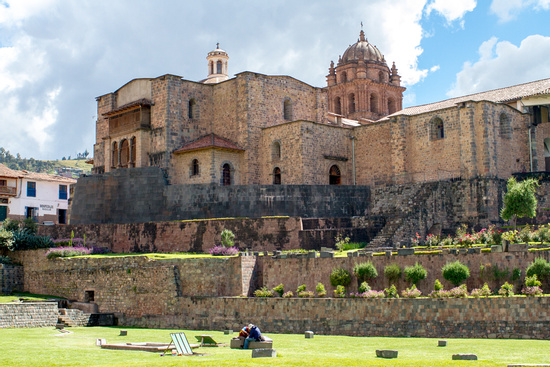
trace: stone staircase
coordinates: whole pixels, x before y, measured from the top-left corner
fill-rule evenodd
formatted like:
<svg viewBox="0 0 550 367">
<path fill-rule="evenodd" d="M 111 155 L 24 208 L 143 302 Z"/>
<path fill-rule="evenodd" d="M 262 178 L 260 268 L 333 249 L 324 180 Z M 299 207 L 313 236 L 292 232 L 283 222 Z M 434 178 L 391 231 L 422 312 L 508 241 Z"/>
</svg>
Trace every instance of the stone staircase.
<svg viewBox="0 0 550 367">
<path fill-rule="evenodd" d="M 350 237 L 351 242 L 370 242 L 384 226 L 385 222 L 383 218 L 376 216 L 371 216 L 368 218 L 360 218 L 356 217 L 352 218 L 347 217 L 341 218 L 302 218 L 302 229 L 299 233 L 300 244 L 302 249 L 314 250 L 318 250 L 322 247 L 335 247 L 335 240 L 338 235 L 345 237 Z"/>
<path fill-rule="evenodd" d="M 80 327 L 85 326 L 89 326 L 91 323 L 91 314 L 82 311 L 78 309 L 74 309 L 60 308 L 59 311 L 58 322 L 58 326 Z"/>
<path fill-rule="evenodd" d="M 419 218 L 423 215 L 422 211 L 426 210 L 425 204 L 432 194 L 434 184 L 412 184 L 395 186 L 391 188 L 391 192 L 385 191 L 378 196 L 385 200 L 378 200 L 374 199 L 372 214 L 382 216 L 388 218 L 384 227 L 369 244 L 369 247 L 399 247 L 404 243 L 409 243 L 420 223 Z M 376 199 L 376 191 L 374 195 Z"/>
</svg>

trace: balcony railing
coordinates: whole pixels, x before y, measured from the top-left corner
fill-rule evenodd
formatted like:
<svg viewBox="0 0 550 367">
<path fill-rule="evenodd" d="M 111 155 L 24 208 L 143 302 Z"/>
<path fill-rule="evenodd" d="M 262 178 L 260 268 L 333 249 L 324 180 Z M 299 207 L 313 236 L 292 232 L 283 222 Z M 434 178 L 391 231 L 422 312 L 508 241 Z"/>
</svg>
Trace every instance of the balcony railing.
<svg viewBox="0 0 550 367">
<path fill-rule="evenodd" d="M 14 187 L 4 186 L 0 186 L 0 195 L 3 195 L 16 196 L 16 188 Z"/>
</svg>

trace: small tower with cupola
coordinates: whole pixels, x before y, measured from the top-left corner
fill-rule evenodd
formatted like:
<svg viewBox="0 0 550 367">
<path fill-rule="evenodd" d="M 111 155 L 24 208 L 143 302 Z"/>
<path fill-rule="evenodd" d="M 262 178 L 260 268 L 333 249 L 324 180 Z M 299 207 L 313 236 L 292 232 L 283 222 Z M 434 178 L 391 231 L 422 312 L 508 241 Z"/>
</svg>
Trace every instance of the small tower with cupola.
<svg viewBox="0 0 550 367">
<path fill-rule="evenodd" d="M 202 82 L 208 84 L 218 83 L 229 79 L 228 72 L 228 61 L 229 57 L 226 51 L 220 49 L 218 42 L 216 49 L 208 53 L 207 57 L 208 69 L 208 77 Z"/>
</svg>

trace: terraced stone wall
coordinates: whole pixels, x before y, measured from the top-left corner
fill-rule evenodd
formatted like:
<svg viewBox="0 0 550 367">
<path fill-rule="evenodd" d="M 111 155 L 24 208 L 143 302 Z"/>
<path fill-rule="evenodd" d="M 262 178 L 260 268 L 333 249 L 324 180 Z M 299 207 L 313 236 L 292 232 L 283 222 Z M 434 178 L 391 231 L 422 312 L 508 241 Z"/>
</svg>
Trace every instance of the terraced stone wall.
<svg viewBox="0 0 550 367">
<path fill-rule="evenodd" d="M 40 327 L 54 327 L 57 323 L 59 314 L 57 302 L 34 302 L 32 303 L 0 303 L 0 328 L 17 328 Z"/>
<path fill-rule="evenodd" d="M 19 291 L 23 289 L 23 267 L 18 265 L 4 264 L 0 264 L 0 293 L 10 294 L 14 291 Z"/>
</svg>

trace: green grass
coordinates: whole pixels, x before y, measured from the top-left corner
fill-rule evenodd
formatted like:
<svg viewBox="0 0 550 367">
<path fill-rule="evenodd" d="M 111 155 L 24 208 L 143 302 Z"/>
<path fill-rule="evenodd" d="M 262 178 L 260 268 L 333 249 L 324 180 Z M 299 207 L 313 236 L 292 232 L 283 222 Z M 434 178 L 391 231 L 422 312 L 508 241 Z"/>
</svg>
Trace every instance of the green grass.
<svg viewBox="0 0 550 367">
<path fill-rule="evenodd" d="M 74 159 L 70 160 L 64 160 L 52 161 L 50 162 L 54 163 L 55 167 L 67 167 L 72 168 L 81 169 L 85 172 L 90 172 L 93 165 L 85 163 L 87 159 Z"/>
<path fill-rule="evenodd" d="M 214 256 L 209 254 L 195 253 L 137 253 L 109 253 L 107 254 L 100 254 L 92 255 L 76 256 L 73 258 L 99 258 L 120 257 L 143 256 L 147 257 L 151 259 L 159 260 L 180 259 L 206 258 L 214 258 L 235 257 L 239 255 L 229 256 Z"/>
<path fill-rule="evenodd" d="M 44 301 L 54 299 L 58 299 L 61 297 L 46 295 L 41 295 L 33 294 L 25 292 L 17 292 L 10 295 L 0 295 L 0 303 L 7 303 L 15 301 L 22 299 L 26 301 Z"/>
<path fill-rule="evenodd" d="M 159 366 L 258 366 L 265 365 L 288 366 L 455 366 L 505 366 L 509 363 L 548 363 L 547 352 L 550 348 L 550 341 L 530 340 L 462 339 L 447 339 L 448 347 L 437 347 L 437 339 L 421 338 L 376 338 L 315 335 L 314 339 L 305 339 L 303 335 L 269 334 L 280 357 L 251 359 L 251 351 L 234 350 L 227 347 L 213 348 L 197 348 L 194 352 L 206 354 L 201 356 L 161 357 L 159 353 L 132 351 L 103 350 L 95 345 L 96 338 L 104 338 L 109 343 L 138 342 L 170 342 L 169 333 L 182 330 L 163 330 L 123 328 L 129 331 L 126 337 L 119 336 L 120 327 L 92 327 L 88 328 L 67 328 L 74 333 L 65 335 L 51 328 L 23 329 L 0 329 L 0 366 Z M 185 331 L 189 342 L 196 343 L 194 335 L 207 333 L 219 342 L 229 342 L 230 337 L 221 332 Z M 397 349 L 399 353 L 398 359 L 386 360 L 375 357 L 375 349 Z M 458 353 L 476 353 L 479 361 L 451 361 L 452 355 Z"/>
</svg>

